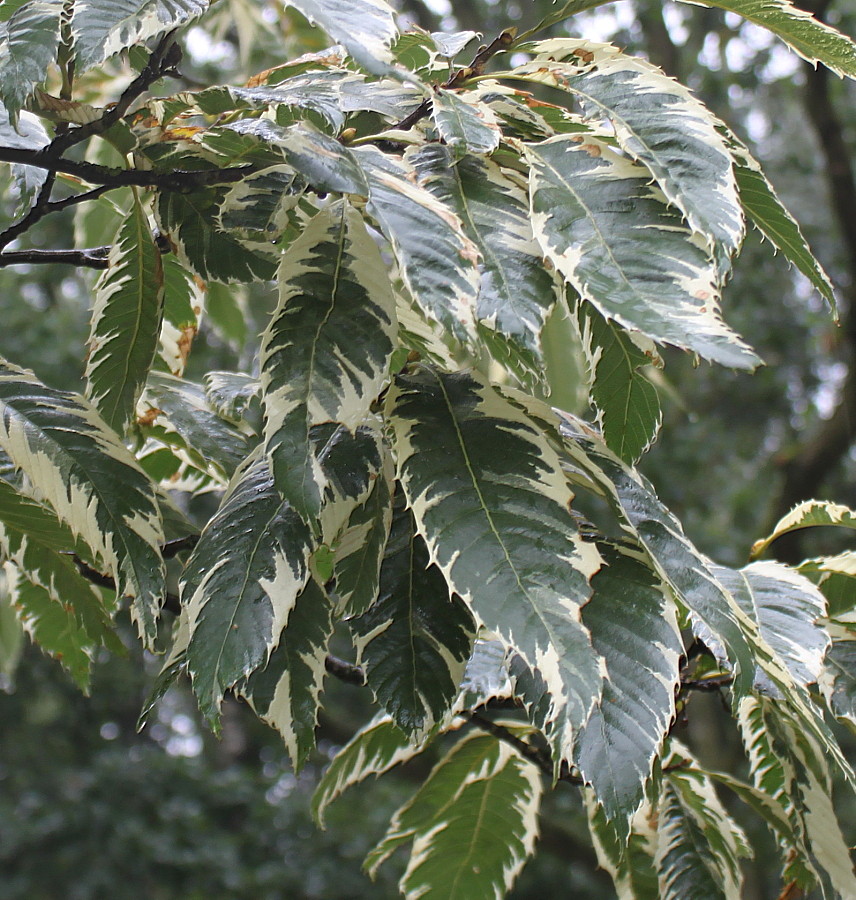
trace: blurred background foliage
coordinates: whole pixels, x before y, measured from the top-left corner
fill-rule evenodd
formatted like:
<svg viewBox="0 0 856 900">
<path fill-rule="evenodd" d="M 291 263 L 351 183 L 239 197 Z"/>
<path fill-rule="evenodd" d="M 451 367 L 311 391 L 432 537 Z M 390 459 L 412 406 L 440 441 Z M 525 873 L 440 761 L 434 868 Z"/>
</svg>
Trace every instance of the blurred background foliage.
<svg viewBox="0 0 856 900">
<path fill-rule="evenodd" d="M 360 861 L 431 760 L 420 758 L 394 776 L 355 789 L 331 808 L 328 831 L 317 831 L 309 816 L 309 796 L 329 750 L 343 743 L 372 714 L 364 691 L 329 681 L 317 759 L 295 778 L 278 738 L 237 702 L 226 706 L 223 737 L 218 742 L 199 723 L 189 691 L 172 689 L 142 734 L 135 723 L 160 661 L 142 656 L 127 627 L 127 656 L 97 662 L 90 698 L 79 694 L 59 667 L 19 639 L 0 607 L 0 883 L 6 900 L 173 898 L 280 900 L 397 897 L 395 866 L 386 867 L 375 885 L 360 873 Z M 751 146 L 840 290 L 842 323 L 836 326 L 820 298 L 756 237 L 750 234 L 724 299 L 724 315 L 769 364 L 751 376 L 694 363 L 686 354 L 668 351 L 660 382 L 664 405 L 663 433 L 640 466 L 699 547 L 722 563 L 743 564 L 751 544 L 775 518 L 803 496 L 820 496 L 856 506 L 856 365 L 856 188 L 856 86 L 813 71 L 766 33 L 726 13 L 659 0 L 624 0 L 576 18 L 553 32 L 604 40 L 648 57 L 688 85 Z M 71 389 L 80 383 L 94 275 L 67 267 L 6 268 L 0 298 L 0 355 L 33 369 L 49 384 Z M 201 26 L 188 32 L 182 74 L 188 85 L 233 82 L 326 43 L 323 34 L 273 0 L 219 0 Z M 538 856 L 525 869 L 512 897 L 612 897 L 610 879 L 598 872 L 576 793 L 561 784 L 545 808 Z M 212 287 L 187 376 L 212 368 L 253 369 L 255 340 L 272 302 L 269 289 Z M 550 0 L 398 0 L 403 20 L 433 31 L 476 30 L 489 40 L 507 26 L 531 27 L 552 9 Z M 740 771 L 739 751 L 718 696 L 695 696 L 679 728 L 706 765 Z M 758 853 L 748 872 L 747 900 L 775 898 L 780 883 L 765 829 L 747 821 Z M 580 372 L 561 353 L 567 334 L 560 322 L 551 332 L 553 393 L 566 405 L 581 403 Z M 801 2 L 849 35 L 856 35 L 856 6 L 849 0 Z M 95 101 L 113 98 L 131 76 L 120 60 L 85 85 Z M 75 222 L 52 215 L 33 236 L 45 247 L 68 247 Z M 782 558 L 806 556 L 813 548 L 795 545 L 781 547 Z M 14 216 L 14 191 L 8 187 L 0 220 Z M 856 810 L 847 822 L 849 843 L 856 841 Z"/>
</svg>

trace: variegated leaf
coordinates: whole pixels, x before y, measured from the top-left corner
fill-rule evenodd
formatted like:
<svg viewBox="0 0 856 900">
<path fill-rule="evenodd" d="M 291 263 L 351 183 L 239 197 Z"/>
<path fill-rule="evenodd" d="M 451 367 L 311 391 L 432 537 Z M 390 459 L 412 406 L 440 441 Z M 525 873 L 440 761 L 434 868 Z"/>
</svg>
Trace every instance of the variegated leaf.
<svg viewBox="0 0 856 900">
<path fill-rule="evenodd" d="M 446 715 L 456 697 L 472 647 L 475 631 L 472 615 L 458 596 L 450 595 L 441 571 L 430 564 L 428 551 L 423 540 L 416 532 L 411 512 L 400 497 L 393 516 L 391 531 L 380 573 L 379 598 L 363 615 L 350 622 L 359 656 L 369 686 L 380 704 L 411 741 L 418 742 Z"/>
<path fill-rule="evenodd" d="M 592 304 L 581 301 L 577 307 L 577 319 L 589 372 L 591 401 L 598 411 L 604 441 L 625 463 L 633 464 L 655 439 L 662 421 L 662 413 L 657 390 L 641 370 L 659 360 L 654 343 L 637 332 L 628 332 L 603 317 Z"/>
<path fill-rule="evenodd" d="M 740 201 L 748 217 L 759 231 L 807 278 L 835 310 L 836 302 L 833 286 L 829 277 L 813 254 L 801 232 L 799 225 L 784 206 L 758 164 L 746 147 L 733 136 L 729 135 L 730 148 L 735 164 L 735 172 Z"/>
<path fill-rule="evenodd" d="M 394 816 L 386 835 L 364 863 L 371 874 L 396 848 L 412 841 L 412 853 L 399 887 L 405 897 L 456 900 L 504 896 L 533 851 L 538 829 L 537 818 L 542 792 L 542 776 L 536 767 L 492 736 L 475 733 L 458 742 L 436 766 L 418 792 Z"/>
<path fill-rule="evenodd" d="M 86 373 L 86 395 L 109 425 L 123 435 L 139 398 L 157 349 L 163 311 L 164 293 L 164 273 L 160 252 L 152 235 L 147 215 L 136 197 L 134 204 L 110 250 L 107 268 L 97 282 L 91 320 Z"/>
<path fill-rule="evenodd" d="M 725 586 L 746 614 L 758 623 L 761 636 L 777 654 L 795 680 L 804 685 L 815 683 L 822 672 L 824 656 L 830 644 L 829 634 L 818 621 L 826 615 L 826 602 L 820 591 L 803 576 L 784 565 L 769 561 L 753 563 L 739 570 L 716 566 L 711 569 L 719 583 Z"/>
<path fill-rule="evenodd" d="M 186 651 L 190 636 L 189 619 L 187 608 L 183 606 L 174 624 L 172 644 L 163 664 L 142 707 L 137 723 L 138 730 L 142 730 L 148 722 L 152 714 L 157 708 L 159 702 L 178 679 L 186 671 Z"/>
<path fill-rule="evenodd" d="M 131 613 L 143 640 L 150 646 L 156 637 L 156 624 L 164 589 L 164 566 L 159 547 L 163 540 L 161 519 L 151 482 L 119 439 L 89 404 L 72 394 L 42 385 L 33 374 L 2 361 L 0 365 L 0 445 L 16 466 L 24 472 L 41 499 L 49 503 L 62 521 L 91 548 L 114 578 L 120 593 L 133 598 Z"/>
<path fill-rule="evenodd" d="M 823 670 L 818 681 L 818 685 L 833 715 L 839 720 L 848 724 L 852 731 L 856 732 L 856 632 L 851 639 L 834 641 L 828 650 L 824 662 Z"/>
<path fill-rule="evenodd" d="M 456 56 L 475 39 L 482 36 L 477 32 L 473 31 L 461 31 L 457 32 L 431 32 L 430 37 L 434 44 L 439 54 L 447 59 L 451 59 Z"/>
<path fill-rule="evenodd" d="M 0 143 L 4 147 L 27 150 L 40 150 L 48 144 L 50 139 L 41 121 L 34 115 L 25 111 L 21 113 L 14 126 L 9 112 L 0 104 Z M 16 199 L 19 213 L 29 209 L 47 177 L 47 170 L 23 164 L 13 164 L 11 170 L 17 195 Z M 0 59 L 2 59 L 2 44 L 0 44 Z"/>
<path fill-rule="evenodd" d="M 162 361 L 173 375 L 179 376 L 183 374 L 195 338 L 198 331 L 205 305 L 205 292 L 202 284 L 193 273 L 183 266 L 174 255 L 169 254 L 162 258 L 164 286 L 163 316 L 158 353 Z"/>
<path fill-rule="evenodd" d="M 605 566 L 592 578 L 593 599 L 583 608 L 583 622 L 590 632 L 594 649 L 604 658 L 607 672 L 602 696 L 576 740 L 575 759 L 581 775 L 591 787 L 622 842 L 629 835 L 630 819 L 642 804 L 652 765 L 675 714 L 675 696 L 679 681 L 679 658 L 684 651 L 673 602 L 666 595 L 658 578 L 642 560 L 634 557 L 628 549 L 600 545 Z"/>
<path fill-rule="evenodd" d="M 406 287 L 426 315 L 440 323 L 461 341 L 471 341 L 475 328 L 475 311 L 479 282 L 478 262 L 480 258 L 477 248 L 465 234 L 458 216 L 426 190 L 417 185 L 411 168 L 373 148 L 362 148 L 354 153 L 365 172 L 370 185 L 368 212 L 374 218 L 393 249 Z"/>
<path fill-rule="evenodd" d="M 193 466 L 224 483 L 230 478 L 240 463 L 246 458 L 254 443 L 234 425 L 214 413 L 209 407 L 204 389 L 193 382 L 163 373 L 152 373 L 140 403 L 140 428 L 143 433 L 152 435 L 175 450 Z"/>
<path fill-rule="evenodd" d="M 546 84 L 572 93 L 578 99 L 587 118 L 609 122 L 620 147 L 649 169 L 667 199 L 683 213 L 691 228 L 705 236 L 710 245 L 720 245 L 727 257 L 739 250 L 744 234 L 743 214 L 738 196 L 731 154 L 717 128 L 719 121 L 689 90 L 646 60 L 625 54 L 612 45 L 568 38 L 556 38 L 531 45 L 536 59 L 514 70 L 514 77 Z"/>
<path fill-rule="evenodd" d="M 261 377 L 265 415 L 265 448 L 271 459 L 276 485 L 283 495 L 306 519 L 314 519 L 320 511 L 324 480 L 310 447 L 309 429 L 318 422 L 339 422 L 351 429 L 363 420 L 386 379 L 396 331 L 395 302 L 379 252 L 360 215 L 346 204 L 336 203 L 320 213 L 285 253 L 279 272 L 280 301 L 261 343 Z"/>
<path fill-rule="evenodd" d="M 842 836 L 832 801 L 832 788 L 827 749 L 814 738 L 782 703 L 760 696 L 743 698 L 738 709 L 738 719 L 749 756 L 753 780 L 757 787 L 781 800 L 789 812 L 799 852 L 798 867 L 790 876 L 802 874 L 802 883 L 809 872 L 818 879 L 824 898 L 856 896 L 856 882 L 849 850 Z M 792 855 L 786 845 L 782 853 L 792 867 Z"/>
<path fill-rule="evenodd" d="M 319 825 L 324 828 L 324 814 L 328 806 L 349 787 L 362 781 L 371 775 L 380 775 L 397 765 L 412 758 L 424 749 L 423 745 L 411 744 L 400 730 L 387 715 L 379 715 L 355 734 L 347 744 L 338 752 L 321 778 L 312 799 L 312 813 Z"/>
<path fill-rule="evenodd" d="M 75 0 L 71 26 L 74 39 L 75 54 L 79 72 L 99 64 L 111 56 L 134 45 L 183 25 L 205 12 L 208 7 L 208 0 Z"/>
<path fill-rule="evenodd" d="M 219 209 L 219 227 L 241 239 L 254 241 L 275 240 L 287 226 L 289 211 L 297 204 L 306 185 L 290 166 L 274 166 L 250 175 L 233 186 L 226 195 Z"/>
<path fill-rule="evenodd" d="M 681 0 L 692 4 L 714 7 L 735 13 L 753 23 L 771 31 L 806 60 L 813 64 L 822 63 L 840 76 L 856 77 L 856 46 L 850 39 L 831 27 L 817 20 L 808 12 L 796 6 L 789 0 L 698 0 Z"/>
<path fill-rule="evenodd" d="M 5 573 L 0 572 L 0 675 L 3 679 L 6 690 L 15 689 L 15 676 L 24 651 L 25 639 L 25 631 L 17 615 Z"/>
<path fill-rule="evenodd" d="M 752 558 L 758 558 L 778 538 L 792 531 L 815 526 L 837 526 L 856 530 L 856 512 L 845 506 L 825 501 L 809 500 L 799 504 L 779 521 L 768 536 L 754 543 L 751 552 Z"/>
<path fill-rule="evenodd" d="M 672 741 L 672 751 L 663 762 L 664 778 L 658 806 L 657 851 L 655 861 L 658 872 L 661 900 L 686 900 L 693 897 L 715 900 L 731 900 L 740 896 L 743 878 L 739 859 L 753 856 L 751 849 L 742 830 L 728 814 L 717 797 L 710 778 L 697 766 L 685 748 Z"/>
<path fill-rule="evenodd" d="M 219 416 L 234 422 L 241 422 L 245 419 L 252 405 L 257 404 L 261 389 L 258 379 L 244 373 L 224 371 L 210 371 L 204 377 L 205 392 L 209 404 Z"/>
<path fill-rule="evenodd" d="M 339 612 L 345 618 L 361 615 L 374 603 L 378 596 L 380 581 L 380 570 L 392 520 L 392 497 L 394 469 L 391 455 L 387 449 L 383 456 L 382 464 L 369 497 L 351 513 L 346 526 L 335 546 L 334 565 L 335 591 L 339 601 Z"/>
<path fill-rule="evenodd" d="M 479 622 L 522 655 L 527 664 L 541 673 L 553 697 L 548 719 L 557 723 L 561 753 L 569 758 L 573 730 L 582 725 L 601 690 L 600 661 L 580 620 L 580 608 L 590 597 L 589 579 L 600 567 L 600 557 L 594 545 L 583 542 L 568 507 L 573 497 L 562 474 L 558 456 L 533 422 L 474 373 L 446 374 L 422 367 L 412 376 L 398 378 L 388 396 L 388 415 L 395 431 L 399 473 L 408 500 L 430 552 L 430 559 L 440 567 L 450 588 L 469 604 Z"/>
<path fill-rule="evenodd" d="M 842 620 L 856 625 L 856 614 L 853 609 L 856 605 L 856 551 L 848 550 L 834 556 L 804 560 L 798 567 L 799 572 L 817 585 L 827 600 L 829 618 L 835 620 Z"/>
<path fill-rule="evenodd" d="M 510 173 L 491 160 L 470 156 L 455 161 L 447 147 L 431 142 L 404 156 L 417 173 L 420 184 L 460 218 L 465 232 L 475 245 L 481 257 L 481 271 L 476 315 L 500 340 L 508 342 L 519 366 L 542 370 L 540 335 L 546 318 L 558 299 L 558 285 L 554 276 L 544 267 L 542 253 L 533 236 L 525 190 Z"/>
<path fill-rule="evenodd" d="M 10 17 L 0 27 L 0 99 L 5 107 L 13 126 L 17 124 L 19 112 L 33 92 L 34 87 L 45 80 L 50 65 L 54 62 L 60 35 L 60 22 L 65 0 L 31 0 L 18 6 Z"/>
<path fill-rule="evenodd" d="M 309 556 L 314 548 L 307 524 L 277 493 L 267 460 L 259 455 L 237 472 L 218 512 L 209 522 L 187 564 L 181 579 L 181 597 L 189 612 L 190 637 L 187 652 L 187 666 L 201 710 L 211 722 L 216 720 L 224 692 L 267 663 L 301 591 L 309 580 Z"/>
<path fill-rule="evenodd" d="M 334 623 L 332 602 L 323 589 L 311 578 L 296 599 L 278 643 L 263 669 L 256 669 L 237 690 L 250 704 L 258 716 L 280 732 L 296 771 L 301 768 L 315 747 L 315 734 L 320 694 L 325 673 L 325 658 Z"/>
<path fill-rule="evenodd" d="M 393 9 L 383 0 L 286 0 L 287 4 L 295 7 L 313 23 L 320 25 L 334 41 L 345 46 L 351 56 L 368 71 L 377 73 L 385 71 L 393 58 L 389 48 L 397 33 Z"/>
<path fill-rule="evenodd" d="M 604 316 L 655 340 L 692 350 L 704 357 L 734 368 L 753 368 L 760 360 L 720 319 L 718 299 L 718 275 L 715 264 L 657 187 L 650 185 L 651 171 L 621 156 L 593 135 L 562 135 L 524 148 L 531 167 L 530 186 L 534 232 L 547 256 L 583 298 L 593 303 Z"/>
<path fill-rule="evenodd" d="M 66 524 L 59 519 L 52 509 L 25 494 L 20 492 L 9 482 L 0 478 L 0 522 L 6 527 L 22 532 L 32 539 L 60 553 L 75 553 L 82 558 L 91 554 L 84 542 L 77 538 Z"/>
<path fill-rule="evenodd" d="M 501 133 L 495 116 L 489 106 L 473 98 L 438 87 L 432 98 L 432 115 L 440 136 L 457 158 L 466 154 L 491 154 L 499 145 Z"/>
</svg>

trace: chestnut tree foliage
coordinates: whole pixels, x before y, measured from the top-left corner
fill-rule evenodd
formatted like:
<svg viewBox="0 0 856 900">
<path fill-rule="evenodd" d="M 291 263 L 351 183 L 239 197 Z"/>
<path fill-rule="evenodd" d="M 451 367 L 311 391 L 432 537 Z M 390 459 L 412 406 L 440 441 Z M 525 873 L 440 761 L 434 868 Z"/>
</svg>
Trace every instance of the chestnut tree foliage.
<svg viewBox="0 0 856 900">
<path fill-rule="evenodd" d="M 314 797 L 316 820 L 340 794 L 438 744 L 438 761 L 365 860 L 369 875 L 400 847 L 410 856 L 399 887 L 406 897 L 502 897 L 537 846 L 539 803 L 561 781 L 582 792 L 599 861 L 626 898 L 739 898 L 742 860 L 754 850 L 722 802 L 729 793 L 767 823 L 781 851 L 783 885 L 832 897 L 856 897 L 856 878 L 832 801 L 832 780 L 853 791 L 856 780 L 830 726 L 834 719 L 856 728 L 856 555 L 850 551 L 789 566 L 774 561 L 776 537 L 808 526 L 856 527 L 856 513 L 827 501 L 805 502 L 755 545 L 743 569 L 725 567 L 699 553 L 636 464 L 657 435 L 662 344 L 726 367 L 752 370 L 761 360 L 723 318 L 719 301 L 750 225 L 834 305 L 833 289 L 793 219 L 742 142 L 687 89 L 646 60 L 609 44 L 543 33 L 604 0 L 568 0 L 528 34 L 401 32 L 386 0 L 287 0 L 330 37 L 331 47 L 268 68 L 242 85 L 189 83 L 180 72 L 186 30 L 224 10 L 206 0 L 7 0 L 0 5 L 0 153 L 17 213 L 0 236 L 0 266 L 66 264 L 96 270 L 82 393 L 58 390 L 12 361 L 0 360 L 0 539 L 6 591 L 21 627 L 86 690 L 94 653 L 121 649 L 114 618 L 127 606 L 144 647 L 163 656 L 163 668 L 141 722 L 176 679 L 187 678 L 213 729 L 226 694 L 238 696 L 281 734 L 296 769 L 313 753 L 325 676 L 364 685 L 378 712 L 334 757 Z M 183 374 L 209 297 L 222 304 L 245 283 L 274 283 L 279 298 L 245 371 L 208 371 L 196 382 Z M 856 44 L 783 0 L 707 0 L 774 33 L 808 61 L 856 79 Z M 723 687 L 748 759 L 746 780 L 704 768 L 671 732 L 690 692 Z M 559 322 L 585 379 L 592 413 L 586 420 L 550 404 L 543 335 Z M 43 218 L 74 207 L 78 247 L 44 248 L 37 239 Z M 213 499 L 206 522 L 187 500 L 198 493 Z M 333 636 L 353 647 L 350 658 L 329 653 Z"/>
</svg>

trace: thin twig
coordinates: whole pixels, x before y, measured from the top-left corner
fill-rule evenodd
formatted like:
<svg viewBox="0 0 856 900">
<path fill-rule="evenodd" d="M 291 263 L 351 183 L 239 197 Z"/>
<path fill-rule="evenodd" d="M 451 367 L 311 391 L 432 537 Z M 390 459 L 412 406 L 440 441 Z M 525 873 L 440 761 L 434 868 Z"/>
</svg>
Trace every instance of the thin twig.
<svg viewBox="0 0 856 900">
<path fill-rule="evenodd" d="M 59 263 L 99 270 L 108 269 L 108 255 L 111 247 L 101 247 L 84 250 L 76 250 L 68 249 L 50 250 L 34 249 L 15 251 L 7 251 L 0 254 L 0 267 L 24 264 L 48 264 Z"/>
<path fill-rule="evenodd" d="M 56 178 L 56 172 L 49 171 L 40 189 L 39 194 L 35 202 L 23 217 L 0 234 L 0 250 L 2 250 L 30 228 L 46 214 L 50 204 L 50 197 Z"/>
<path fill-rule="evenodd" d="M 118 187 L 114 185 L 103 185 L 68 197 L 61 200 L 53 201 L 48 204 L 48 213 L 54 213 L 81 203 L 96 199 L 103 194 Z"/>
</svg>

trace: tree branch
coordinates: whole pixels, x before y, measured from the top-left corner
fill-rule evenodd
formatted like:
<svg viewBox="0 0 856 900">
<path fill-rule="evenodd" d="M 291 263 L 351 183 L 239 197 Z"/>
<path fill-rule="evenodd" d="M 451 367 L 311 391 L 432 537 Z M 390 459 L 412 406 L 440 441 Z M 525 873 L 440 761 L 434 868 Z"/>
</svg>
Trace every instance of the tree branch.
<svg viewBox="0 0 856 900">
<path fill-rule="evenodd" d="M 35 249 L 15 251 L 7 251 L 0 254 L 0 267 L 23 264 L 48 264 L 59 263 L 99 270 L 105 270 L 108 266 L 109 246 L 81 250 L 70 249 L 50 250 Z"/>
</svg>

